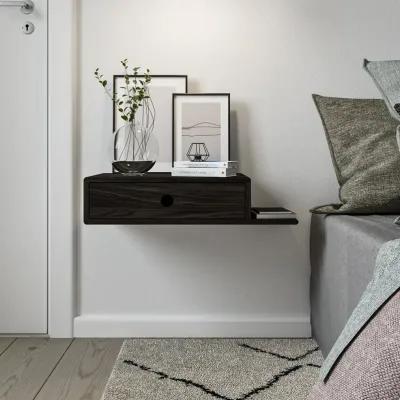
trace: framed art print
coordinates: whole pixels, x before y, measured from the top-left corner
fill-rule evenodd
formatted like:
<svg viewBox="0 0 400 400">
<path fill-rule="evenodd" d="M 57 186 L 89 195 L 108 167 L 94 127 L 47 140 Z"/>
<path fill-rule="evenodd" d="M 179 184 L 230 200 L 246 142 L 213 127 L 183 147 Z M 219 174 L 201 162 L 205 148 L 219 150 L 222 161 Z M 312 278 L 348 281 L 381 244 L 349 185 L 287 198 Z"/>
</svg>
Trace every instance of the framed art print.
<svg viewBox="0 0 400 400">
<path fill-rule="evenodd" d="M 178 161 L 190 161 L 194 162 L 211 161 L 229 161 L 230 157 L 230 94 L 223 94 L 214 93 L 210 94 L 173 94 L 173 162 Z"/>
<path fill-rule="evenodd" d="M 149 91 L 155 110 L 154 133 L 158 141 L 159 153 L 156 165 L 152 168 L 152 172 L 159 172 L 170 171 L 171 167 L 173 150 L 171 142 L 172 130 L 172 113 L 171 115 L 173 94 L 178 93 L 187 94 L 187 89 L 188 79 L 186 75 L 151 75 L 152 79 L 149 85 Z M 125 83 L 123 75 L 114 75 L 114 93 L 120 96 L 124 93 L 123 90 Z M 117 111 L 117 106 L 114 104 L 113 121 L 113 132 L 126 123 L 122 119 Z M 137 111 L 137 119 L 141 119 L 141 113 Z M 144 78 L 144 76 L 138 74 L 137 79 Z"/>
</svg>

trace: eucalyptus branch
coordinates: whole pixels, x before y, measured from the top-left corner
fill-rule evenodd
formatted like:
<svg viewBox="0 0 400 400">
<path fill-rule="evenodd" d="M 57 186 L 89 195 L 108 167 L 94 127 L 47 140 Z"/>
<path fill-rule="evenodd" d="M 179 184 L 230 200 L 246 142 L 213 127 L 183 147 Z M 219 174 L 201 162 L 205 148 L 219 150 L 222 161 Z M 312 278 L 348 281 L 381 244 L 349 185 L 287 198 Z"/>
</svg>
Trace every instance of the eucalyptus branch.
<svg viewBox="0 0 400 400">
<path fill-rule="evenodd" d="M 106 94 L 113 102 L 117 107 L 117 109 L 120 114 L 122 119 L 127 122 L 133 122 L 135 119 L 137 110 L 143 106 L 143 102 L 150 98 L 148 87 L 151 81 L 150 69 L 146 69 L 142 77 L 138 77 L 141 67 L 136 67 L 132 68 L 132 74 L 129 73 L 128 59 L 123 59 L 121 63 L 124 70 L 124 86 L 122 86 L 118 89 L 123 89 L 123 94 L 119 97 L 117 93 L 113 93 L 111 87 L 108 83 L 97 67 L 94 73 L 95 78 L 104 89 Z"/>
</svg>

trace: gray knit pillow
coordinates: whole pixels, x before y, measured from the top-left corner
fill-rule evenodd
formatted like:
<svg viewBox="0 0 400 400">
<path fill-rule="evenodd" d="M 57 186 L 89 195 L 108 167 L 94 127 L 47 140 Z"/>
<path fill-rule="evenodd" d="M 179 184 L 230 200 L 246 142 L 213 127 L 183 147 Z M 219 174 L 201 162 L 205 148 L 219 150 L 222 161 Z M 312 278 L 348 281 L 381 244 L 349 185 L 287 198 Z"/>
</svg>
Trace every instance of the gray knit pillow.
<svg viewBox="0 0 400 400">
<path fill-rule="evenodd" d="M 340 188 L 339 196 L 342 204 L 324 206 L 311 210 L 318 213 L 359 214 L 382 213 L 400 213 L 400 154 L 396 142 L 396 129 L 398 122 L 391 116 L 383 100 L 367 99 L 350 99 L 323 97 L 315 94 L 313 97 L 323 123 L 333 162 Z"/>
<path fill-rule="evenodd" d="M 400 121 L 400 60 L 378 61 L 369 61 L 365 59 L 364 62 L 364 68 L 372 78 L 382 95 L 387 105 L 389 110 L 396 119 Z M 397 142 L 400 150 L 400 125 L 397 129 Z"/>
</svg>

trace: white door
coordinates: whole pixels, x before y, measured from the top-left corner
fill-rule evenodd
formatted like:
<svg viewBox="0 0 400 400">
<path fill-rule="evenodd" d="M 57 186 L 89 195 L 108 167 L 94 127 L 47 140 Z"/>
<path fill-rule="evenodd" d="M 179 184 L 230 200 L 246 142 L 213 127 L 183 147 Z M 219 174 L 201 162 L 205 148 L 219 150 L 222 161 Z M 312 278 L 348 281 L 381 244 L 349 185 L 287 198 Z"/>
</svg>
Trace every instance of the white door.
<svg viewBox="0 0 400 400">
<path fill-rule="evenodd" d="M 26 15 L 13 1 L 0 1 L 0 334 L 27 333 L 47 333 L 47 327 L 47 0 L 34 0 L 34 12 Z M 25 35 L 24 30 L 30 30 L 34 27 L 33 33 Z"/>
</svg>

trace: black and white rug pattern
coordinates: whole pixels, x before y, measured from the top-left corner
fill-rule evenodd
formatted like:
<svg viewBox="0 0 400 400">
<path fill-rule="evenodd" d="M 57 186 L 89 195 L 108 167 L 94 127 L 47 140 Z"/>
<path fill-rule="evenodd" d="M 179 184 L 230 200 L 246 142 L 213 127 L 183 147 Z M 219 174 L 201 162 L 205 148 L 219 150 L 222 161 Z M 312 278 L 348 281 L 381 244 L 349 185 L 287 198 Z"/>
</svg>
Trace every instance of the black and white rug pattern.
<svg viewBox="0 0 400 400">
<path fill-rule="evenodd" d="M 286 400 L 306 400 L 313 384 L 316 382 L 322 361 L 322 357 L 316 343 L 311 339 L 129 339 L 124 342 L 103 396 L 103 400 Z"/>
</svg>

